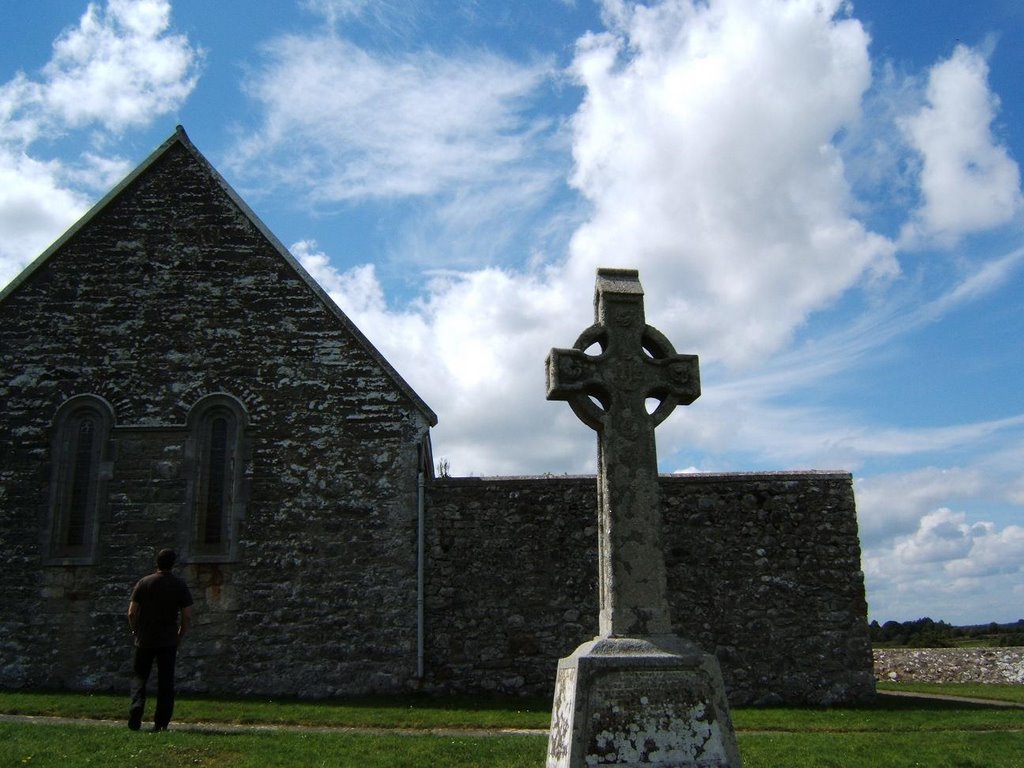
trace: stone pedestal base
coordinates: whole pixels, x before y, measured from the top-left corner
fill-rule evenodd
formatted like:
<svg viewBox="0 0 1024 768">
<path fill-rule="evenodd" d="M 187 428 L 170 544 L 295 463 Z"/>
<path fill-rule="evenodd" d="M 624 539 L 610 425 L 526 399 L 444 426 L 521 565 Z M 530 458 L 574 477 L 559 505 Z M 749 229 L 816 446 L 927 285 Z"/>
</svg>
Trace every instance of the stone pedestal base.
<svg viewBox="0 0 1024 768">
<path fill-rule="evenodd" d="M 635 766 L 671 766 L 675 768 L 740 768 L 741 762 L 717 659 L 675 636 L 656 636 L 644 638 L 598 638 L 579 647 L 572 655 L 559 661 L 546 768 L 582 768 L 598 765 Z"/>
</svg>

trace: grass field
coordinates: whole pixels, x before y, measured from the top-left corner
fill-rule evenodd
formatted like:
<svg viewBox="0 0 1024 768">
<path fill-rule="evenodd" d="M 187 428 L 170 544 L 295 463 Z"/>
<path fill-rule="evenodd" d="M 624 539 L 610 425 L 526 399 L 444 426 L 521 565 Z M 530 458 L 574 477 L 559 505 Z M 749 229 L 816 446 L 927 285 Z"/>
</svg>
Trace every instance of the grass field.
<svg viewBox="0 0 1024 768">
<path fill-rule="evenodd" d="M 490 766 L 501 768 L 543 765 L 546 748 L 544 735 L 489 735 L 496 728 L 545 728 L 549 719 L 546 701 L 459 699 L 436 701 L 416 699 L 381 699 L 328 703 L 234 699 L 181 698 L 171 732 L 134 734 L 121 725 L 126 703 L 124 696 L 0 692 L 0 713 L 95 719 L 92 725 L 0 722 L 0 766 L 126 766 L 172 768 L 181 766 L 297 768 L 301 766 L 382 767 Z M 1024 709 L 987 707 L 953 702 L 881 697 L 873 706 L 827 709 L 787 708 L 738 708 L 733 712 L 745 768 L 868 768 L 911 768 L 918 765 L 941 768 L 1024 768 Z M 215 725 L 198 730 L 188 724 L 201 722 Z M 118 720 L 116 725 L 97 723 L 96 718 Z M 255 726 L 285 725 L 284 729 L 266 730 Z M 238 722 L 255 727 L 238 729 Z M 345 727 L 377 731 L 348 731 Z"/>
</svg>

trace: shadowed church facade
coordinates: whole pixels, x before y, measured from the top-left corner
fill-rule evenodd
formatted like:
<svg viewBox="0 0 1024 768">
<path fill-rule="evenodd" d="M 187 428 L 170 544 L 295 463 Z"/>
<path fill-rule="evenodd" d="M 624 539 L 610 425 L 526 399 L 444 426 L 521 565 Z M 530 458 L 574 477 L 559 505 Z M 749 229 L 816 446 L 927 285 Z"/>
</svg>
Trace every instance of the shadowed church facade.
<svg viewBox="0 0 1024 768">
<path fill-rule="evenodd" d="M 591 478 L 434 478 L 429 441 L 436 415 L 256 217 L 180 129 L 0 294 L 0 687 L 126 688 L 130 653 L 125 612 L 132 583 L 152 566 L 155 548 L 174 546 L 196 600 L 195 625 L 179 656 L 180 689 L 224 693 L 321 696 L 399 691 L 550 693 L 556 660 L 597 633 L 595 480 Z M 852 484 L 845 472 L 672 476 L 661 479 L 665 553 L 675 630 L 718 656 L 732 703 L 779 701 L 829 703 L 867 698 L 874 688 Z"/>
</svg>

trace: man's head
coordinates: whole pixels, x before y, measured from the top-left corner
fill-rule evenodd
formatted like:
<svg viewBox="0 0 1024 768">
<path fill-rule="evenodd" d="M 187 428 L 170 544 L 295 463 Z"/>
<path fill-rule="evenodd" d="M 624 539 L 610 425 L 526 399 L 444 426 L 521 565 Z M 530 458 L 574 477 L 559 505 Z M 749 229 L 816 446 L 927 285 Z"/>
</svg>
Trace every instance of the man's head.
<svg viewBox="0 0 1024 768">
<path fill-rule="evenodd" d="M 166 571 L 170 571 L 177 559 L 176 553 L 170 549 L 161 549 L 157 555 L 157 566 L 159 570 Z"/>
</svg>

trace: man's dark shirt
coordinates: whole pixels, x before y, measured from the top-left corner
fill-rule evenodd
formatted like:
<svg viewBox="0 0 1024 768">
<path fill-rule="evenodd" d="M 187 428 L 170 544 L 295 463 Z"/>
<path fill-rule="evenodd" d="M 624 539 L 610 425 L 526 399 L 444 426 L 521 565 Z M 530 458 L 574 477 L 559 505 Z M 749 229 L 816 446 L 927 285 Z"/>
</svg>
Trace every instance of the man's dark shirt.
<svg viewBox="0 0 1024 768">
<path fill-rule="evenodd" d="M 137 603 L 139 607 L 135 642 L 138 647 L 158 648 L 177 646 L 178 616 L 180 610 L 193 604 L 193 599 L 186 583 L 173 574 L 159 571 L 142 578 L 132 591 L 131 601 Z"/>
</svg>

